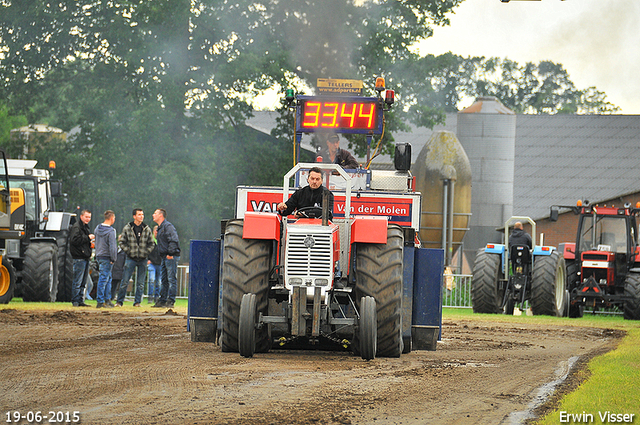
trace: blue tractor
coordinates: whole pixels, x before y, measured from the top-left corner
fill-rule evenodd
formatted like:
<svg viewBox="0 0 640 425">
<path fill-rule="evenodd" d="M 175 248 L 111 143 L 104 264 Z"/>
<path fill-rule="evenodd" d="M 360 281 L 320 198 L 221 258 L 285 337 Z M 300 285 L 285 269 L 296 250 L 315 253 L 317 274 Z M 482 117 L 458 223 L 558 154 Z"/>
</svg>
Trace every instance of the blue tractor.
<svg viewBox="0 0 640 425">
<path fill-rule="evenodd" d="M 524 310 L 525 302 L 529 302 L 533 315 L 566 316 L 568 295 L 566 287 L 566 270 L 564 256 L 554 247 L 536 245 L 536 224 L 530 217 L 512 217 L 504 224 L 505 244 L 490 243 L 478 250 L 473 268 L 472 289 L 472 304 L 474 313 L 505 314 L 513 314 L 516 306 Z M 526 245 L 513 245 L 509 247 L 509 229 L 517 221 L 529 223 L 532 229 L 532 250 Z"/>
</svg>

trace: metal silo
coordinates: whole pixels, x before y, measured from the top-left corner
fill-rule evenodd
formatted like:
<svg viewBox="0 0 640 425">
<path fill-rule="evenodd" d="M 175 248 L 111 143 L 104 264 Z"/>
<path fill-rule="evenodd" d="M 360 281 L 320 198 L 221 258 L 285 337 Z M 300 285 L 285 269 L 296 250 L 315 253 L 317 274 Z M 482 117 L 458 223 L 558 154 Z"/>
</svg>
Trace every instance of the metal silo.
<svg viewBox="0 0 640 425">
<path fill-rule="evenodd" d="M 494 97 L 478 97 L 473 105 L 459 112 L 457 116 L 457 135 L 470 161 L 472 174 L 472 194 L 470 228 L 464 239 L 464 250 L 468 261 L 473 262 L 476 250 L 489 242 L 502 242 L 502 234 L 495 229 L 502 227 L 507 219 L 512 216 L 513 206 L 514 162 L 515 151 L 516 114 Z"/>
<path fill-rule="evenodd" d="M 422 193 L 422 215 L 420 236 L 423 246 L 429 248 L 445 248 L 445 265 L 450 265 L 454 253 L 458 249 L 467 230 L 471 203 L 471 187 L 472 179 L 470 163 L 464 150 L 453 132 L 446 131 L 435 131 L 420 152 L 413 168 L 413 172 L 416 179 L 416 191 Z"/>
</svg>

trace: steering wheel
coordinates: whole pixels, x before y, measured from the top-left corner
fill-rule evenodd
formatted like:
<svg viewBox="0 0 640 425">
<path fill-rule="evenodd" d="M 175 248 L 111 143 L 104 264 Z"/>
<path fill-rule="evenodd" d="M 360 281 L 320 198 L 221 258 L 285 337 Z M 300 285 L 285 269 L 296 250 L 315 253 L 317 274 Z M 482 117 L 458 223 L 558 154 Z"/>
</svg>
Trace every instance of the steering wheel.
<svg viewBox="0 0 640 425">
<path fill-rule="evenodd" d="M 321 207 L 313 206 L 309 206 L 311 207 L 306 207 L 298 209 L 296 213 L 298 215 L 299 215 L 304 218 L 321 218 L 322 216 L 322 209 Z"/>
</svg>

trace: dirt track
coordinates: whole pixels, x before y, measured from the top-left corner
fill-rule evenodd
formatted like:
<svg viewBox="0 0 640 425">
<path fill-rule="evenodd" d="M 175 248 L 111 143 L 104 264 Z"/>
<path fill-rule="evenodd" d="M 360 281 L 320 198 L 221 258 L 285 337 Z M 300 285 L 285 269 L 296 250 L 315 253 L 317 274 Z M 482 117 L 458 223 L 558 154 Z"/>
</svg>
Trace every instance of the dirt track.
<svg viewBox="0 0 640 425">
<path fill-rule="evenodd" d="M 537 389 L 567 371 L 569 359 L 576 356 L 583 360 L 614 347 L 621 332 L 568 326 L 542 328 L 519 324 L 460 321 L 444 321 L 442 341 L 435 352 L 414 352 L 397 359 L 379 359 L 367 362 L 348 353 L 301 351 L 274 351 L 245 360 L 237 354 L 222 353 L 217 345 L 191 342 L 183 312 L 98 310 L 89 309 L 31 312 L 10 309 L 0 310 L 0 399 L 4 423 L 7 411 L 41 411 L 46 416 L 51 411 L 79 411 L 81 423 L 122 424 L 372 424 L 520 424 L 524 415 L 511 413 L 523 411 L 534 401 Z"/>
</svg>

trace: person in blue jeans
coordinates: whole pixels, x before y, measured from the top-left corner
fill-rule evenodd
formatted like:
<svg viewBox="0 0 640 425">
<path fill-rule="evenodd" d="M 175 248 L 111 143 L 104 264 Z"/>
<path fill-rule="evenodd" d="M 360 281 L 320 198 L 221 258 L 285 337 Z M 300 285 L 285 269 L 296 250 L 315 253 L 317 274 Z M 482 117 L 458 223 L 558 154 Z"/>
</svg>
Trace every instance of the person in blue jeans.
<svg viewBox="0 0 640 425">
<path fill-rule="evenodd" d="M 99 276 L 96 295 L 97 304 L 96 308 L 109 307 L 115 307 L 111 301 L 111 275 L 113 263 L 117 260 L 117 254 L 116 231 L 112 226 L 115 221 L 115 214 L 111 209 L 104 212 L 104 222 L 98 225 L 94 231 L 95 237 L 95 254 L 99 268 Z"/>
<path fill-rule="evenodd" d="M 89 263 L 92 253 L 92 246 L 94 235 L 90 231 L 89 224 L 92 213 L 88 210 L 82 210 L 77 221 L 72 226 L 69 235 L 69 248 L 73 261 L 72 303 L 73 307 L 84 307 L 88 306 L 84 301 L 85 284 L 88 280 L 89 270 Z"/>
<path fill-rule="evenodd" d="M 126 255 L 124 266 L 123 279 L 119 289 L 116 307 L 119 307 L 123 305 L 126 294 L 128 282 L 136 269 L 137 271 L 134 300 L 134 307 L 140 307 L 144 289 L 144 285 L 146 273 L 146 265 L 148 256 L 155 247 L 155 244 L 151 228 L 144 223 L 144 213 L 142 209 L 138 208 L 134 208 L 132 213 L 133 221 L 125 225 L 121 234 L 119 241 L 119 246 Z"/>
<path fill-rule="evenodd" d="M 180 246 L 177 231 L 173 225 L 166 218 L 166 210 L 159 208 L 153 214 L 153 221 L 158 224 L 157 237 L 158 252 L 161 258 L 161 285 L 160 298 L 152 307 L 159 308 L 170 308 L 174 307 L 177 290 L 177 267 L 180 257 Z"/>
<path fill-rule="evenodd" d="M 159 254 L 156 243 L 154 250 L 150 253 L 147 266 L 148 270 L 148 303 L 155 303 L 158 301 L 160 293 L 160 282 L 161 266 L 162 260 Z M 156 225 L 153 230 L 154 238 L 155 240 L 157 237 L 157 230 L 158 226 Z"/>
</svg>

